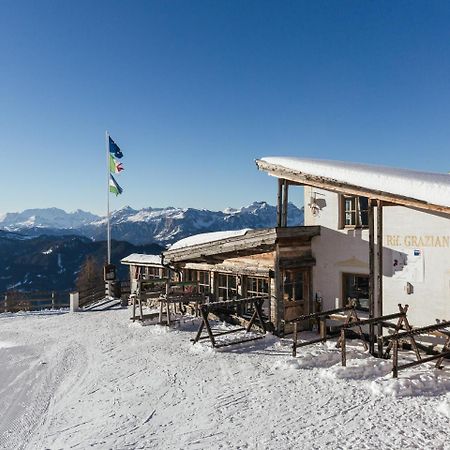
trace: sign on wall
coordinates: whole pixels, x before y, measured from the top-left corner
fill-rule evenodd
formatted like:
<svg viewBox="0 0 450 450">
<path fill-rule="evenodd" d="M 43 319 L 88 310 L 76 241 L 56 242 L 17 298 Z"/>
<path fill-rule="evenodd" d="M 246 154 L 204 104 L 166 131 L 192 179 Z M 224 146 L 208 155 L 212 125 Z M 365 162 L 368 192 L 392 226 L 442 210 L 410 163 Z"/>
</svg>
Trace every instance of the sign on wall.
<svg viewBox="0 0 450 450">
<path fill-rule="evenodd" d="M 423 249 L 413 248 L 405 248 L 407 249 L 392 250 L 392 278 L 398 280 L 413 282 L 424 282 L 424 256 Z"/>
</svg>

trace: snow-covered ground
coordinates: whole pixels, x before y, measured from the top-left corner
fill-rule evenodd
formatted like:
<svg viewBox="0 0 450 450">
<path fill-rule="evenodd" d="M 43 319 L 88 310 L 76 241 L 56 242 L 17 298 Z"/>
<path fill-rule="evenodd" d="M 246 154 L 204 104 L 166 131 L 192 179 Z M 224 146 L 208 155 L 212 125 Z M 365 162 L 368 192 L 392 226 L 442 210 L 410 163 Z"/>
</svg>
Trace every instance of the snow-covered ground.
<svg viewBox="0 0 450 450">
<path fill-rule="evenodd" d="M 290 342 L 269 336 L 258 341 L 213 351 L 207 341 L 194 345 L 189 341 L 197 326 L 196 322 L 183 323 L 178 329 L 130 324 L 128 310 L 97 312 L 0 314 L 0 447 L 10 449 L 28 448 L 33 449 L 85 448 L 104 449 L 150 448 L 167 449 L 288 449 L 373 449 L 395 448 L 450 449 L 450 368 L 441 372 L 422 367 L 400 372 L 399 380 L 391 379 L 391 361 L 377 360 L 367 355 L 358 341 L 349 343 L 348 368 L 340 367 L 340 354 L 332 341 L 300 349 L 297 359 L 290 356 Z"/>
</svg>

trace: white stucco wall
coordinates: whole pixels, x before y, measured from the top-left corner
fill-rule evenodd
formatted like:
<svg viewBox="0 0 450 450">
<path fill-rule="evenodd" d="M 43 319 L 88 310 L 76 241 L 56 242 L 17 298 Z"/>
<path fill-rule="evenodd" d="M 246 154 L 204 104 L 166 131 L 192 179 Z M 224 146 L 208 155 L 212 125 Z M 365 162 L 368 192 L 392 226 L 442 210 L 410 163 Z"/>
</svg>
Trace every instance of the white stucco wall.
<svg viewBox="0 0 450 450">
<path fill-rule="evenodd" d="M 384 315 L 398 311 L 397 303 L 410 304 L 408 317 L 414 326 L 421 326 L 433 323 L 438 319 L 450 319 L 450 217 L 398 206 L 383 207 L 384 218 L 383 225 L 383 277 Z M 312 249 L 316 262 L 313 272 L 313 284 L 314 292 L 322 296 L 325 308 L 333 308 L 337 297 L 342 305 L 342 273 L 369 274 L 368 257 L 368 230 L 352 229 L 339 229 L 338 195 L 333 193 L 313 188 L 305 187 L 305 225 L 321 225 L 321 235 L 312 239 Z M 308 205 L 313 192 L 321 208 L 317 216 L 313 216 Z M 406 288 L 408 282 L 412 285 L 413 293 L 408 294 Z"/>
</svg>

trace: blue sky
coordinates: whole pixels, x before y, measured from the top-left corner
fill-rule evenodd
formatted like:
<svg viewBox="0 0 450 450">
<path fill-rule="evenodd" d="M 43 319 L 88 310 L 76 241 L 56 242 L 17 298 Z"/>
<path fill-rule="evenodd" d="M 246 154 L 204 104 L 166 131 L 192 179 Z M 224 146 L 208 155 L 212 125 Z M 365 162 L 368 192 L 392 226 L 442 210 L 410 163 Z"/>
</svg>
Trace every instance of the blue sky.
<svg viewBox="0 0 450 450">
<path fill-rule="evenodd" d="M 112 207 L 174 206 L 219 209 L 242 206 L 259 199 L 275 203 L 276 190 L 275 181 L 257 170 L 253 159 L 264 156 L 284 155 L 346 160 L 441 172 L 450 171 L 450 3 L 441 1 L 195 1 L 0 1 L 0 149 L 3 161 L 0 213 L 28 208 L 56 206 L 70 211 L 79 208 L 98 213 L 105 213 L 106 186 L 104 134 L 107 129 L 124 152 L 124 171 L 117 178 L 125 194 L 111 198 Z M 291 199 L 300 204 L 300 191 Z"/>
</svg>

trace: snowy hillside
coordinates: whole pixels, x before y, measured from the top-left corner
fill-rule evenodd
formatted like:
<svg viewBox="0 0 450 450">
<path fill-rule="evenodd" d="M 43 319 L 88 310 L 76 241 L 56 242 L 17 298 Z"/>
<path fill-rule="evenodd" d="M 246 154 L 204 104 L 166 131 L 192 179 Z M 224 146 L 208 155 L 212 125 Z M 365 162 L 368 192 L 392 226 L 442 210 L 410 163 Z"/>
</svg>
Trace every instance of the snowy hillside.
<svg viewBox="0 0 450 450">
<path fill-rule="evenodd" d="M 227 208 L 223 211 L 202 210 L 191 208 L 147 208 L 136 210 L 128 206 L 114 212 L 111 217 L 112 229 L 112 235 L 114 239 L 127 241 L 136 245 L 154 242 L 168 244 L 191 235 L 207 232 L 248 228 L 264 228 L 276 226 L 276 207 L 270 205 L 265 202 L 255 202 L 249 206 L 238 209 Z M 45 210 L 28 210 L 21 213 L 8 213 L 0 222 L 0 230 L 19 232 L 34 236 L 45 234 L 76 234 L 96 240 L 104 240 L 106 235 L 106 219 L 80 210 L 71 214 L 55 208 Z M 303 210 L 290 203 L 288 211 L 288 225 L 303 225 Z"/>
<path fill-rule="evenodd" d="M 0 231 L 0 293 L 6 290 L 17 289 L 25 291 L 42 290 L 46 291 L 55 290 L 64 291 L 73 288 L 78 273 L 87 256 L 93 256 L 99 264 L 103 264 L 106 253 L 106 241 L 94 241 L 81 236 L 44 236 L 23 238 L 23 236 L 8 232 Z M 112 256 L 113 262 L 117 265 L 119 278 L 124 279 L 128 278 L 128 269 L 120 264 L 120 259 L 132 253 L 159 253 L 163 248 L 155 244 L 150 244 L 137 246 L 124 241 L 113 241 Z"/>
<path fill-rule="evenodd" d="M 364 352 L 360 341 L 348 341 L 348 367 L 340 367 L 340 354 L 333 341 L 304 348 L 295 359 L 291 355 L 290 341 L 268 336 L 262 340 L 214 351 L 206 341 L 194 345 L 189 341 L 195 334 L 198 321 L 183 324 L 181 329 L 168 331 L 165 327 L 130 325 L 128 310 L 113 311 L 67 314 L 50 313 L 0 314 L 0 406 L 0 448 L 13 449 L 215 449 L 441 449 L 449 449 L 450 385 L 449 369 L 433 370 L 430 366 L 402 371 L 399 380 L 391 379 L 390 361 L 376 359 Z"/>
</svg>

